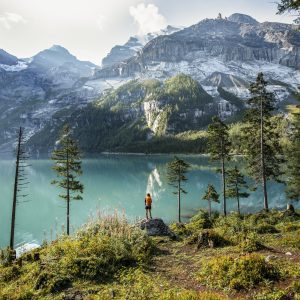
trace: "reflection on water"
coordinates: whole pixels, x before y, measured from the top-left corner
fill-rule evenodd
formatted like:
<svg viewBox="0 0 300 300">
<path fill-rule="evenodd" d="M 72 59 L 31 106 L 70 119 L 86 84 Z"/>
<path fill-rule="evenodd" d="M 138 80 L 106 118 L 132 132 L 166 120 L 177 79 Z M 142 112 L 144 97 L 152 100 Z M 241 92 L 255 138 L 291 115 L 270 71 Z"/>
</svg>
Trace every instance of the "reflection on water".
<svg viewBox="0 0 300 300">
<path fill-rule="evenodd" d="M 155 198 L 157 202 L 158 201 L 160 200 L 160 196 L 164 190 L 161 179 L 160 180 L 160 175 L 158 172 L 157 168 L 155 167 L 153 171 L 150 172 L 148 179 L 147 187 L 145 193 L 150 193 L 152 196 L 154 200 Z"/>
<path fill-rule="evenodd" d="M 103 155 L 96 158 L 84 159 L 83 164 L 83 173 L 82 180 L 85 187 L 82 201 L 73 201 L 71 205 L 71 222 L 73 230 L 87 221 L 91 215 L 95 215 L 98 211 L 108 213 L 112 213 L 116 210 L 125 212 L 127 218 L 133 220 L 144 216 L 144 199 L 147 192 L 151 193 L 153 197 L 153 216 L 161 217 L 167 222 L 177 221 L 177 198 L 172 192 L 172 187 L 168 185 L 166 178 L 166 164 L 174 157 L 166 155 L 149 156 L 117 155 Z M 49 183 L 56 177 L 51 168 L 52 162 L 48 160 L 33 160 L 28 171 L 30 182 L 29 190 L 30 202 L 19 205 L 17 211 L 16 234 L 16 244 L 35 241 L 39 243 L 45 239 L 53 239 L 63 230 L 65 221 L 65 202 L 58 197 L 59 189 Z M 188 182 L 184 185 L 189 194 L 183 195 L 182 204 L 182 214 L 186 216 L 192 215 L 200 208 L 206 208 L 207 203 L 201 199 L 208 183 L 213 183 L 220 192 L 220 175 L 215 172 L 215 166 L 211 165 L 206 157 L 200 156 L 180 156 L 192 164 L 192 170 L 187 174 Z M 0 160 L 0 180 L 1 184 L 0 213 L 0 247 L 7 246 L 9 239 L 9 233 L 14 172 L 14 162 L 10 160 Z M 269 186 L 270 207 L 283 208 L 286 202 L 283 185 L 272 183 Z M 257 190 L 247 199 L 241 200 L 241 210 L 246 212 L 262 210 L 263 205 L 261 190 Z M 236 210 L 236 200 L 229 200 L 228 206 L 230 210 Z M 221 210 L 220 205 L 214 204 L 212 209 Z"/>
</svg>

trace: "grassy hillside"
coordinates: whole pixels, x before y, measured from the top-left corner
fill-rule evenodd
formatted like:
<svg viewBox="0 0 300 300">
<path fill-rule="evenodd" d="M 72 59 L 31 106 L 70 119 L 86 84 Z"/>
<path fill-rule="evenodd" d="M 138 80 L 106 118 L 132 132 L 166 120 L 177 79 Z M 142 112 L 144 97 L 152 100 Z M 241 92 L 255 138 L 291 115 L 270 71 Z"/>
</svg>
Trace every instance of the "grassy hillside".
<svg viewBox="0 0 300 300">
<path fill-rule="evenodd" d="M 267 300 L 300 299 L 300 216 L 275 211 L 242 216 L 233 213 L 226 218 L 215 214 L 210 220 L 206 212 L 201 211 L 186 224 L 174 224 L 170 226 L 178 236 L 178 240 L 174 241 L 167 238 L 149 238 L 138 228 L 129 224 L 125 220 L 114 217 L 103 219 L 87 225 L 72 237 L 63 236 L 58 240 L 26 254 L 12 264 L 8 260 L 4 252 L 0 269 L 0 299 L 76 299 L 121 299 L 130 299 L 197 300 L 240 299 Z"/>
</svg>

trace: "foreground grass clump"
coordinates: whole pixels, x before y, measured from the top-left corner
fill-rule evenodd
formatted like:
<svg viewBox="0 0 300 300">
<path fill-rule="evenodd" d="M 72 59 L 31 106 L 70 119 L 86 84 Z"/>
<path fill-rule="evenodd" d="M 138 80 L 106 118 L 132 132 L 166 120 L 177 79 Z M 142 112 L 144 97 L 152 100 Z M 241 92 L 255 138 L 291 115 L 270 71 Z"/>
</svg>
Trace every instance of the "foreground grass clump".
<svg viewBox="0 0 300 300">
<path fill-rule="evenodd" d="M 125 299 L 136 300 L 212 300 L 224 300 L 229 299 L 225 296 L 223 296 L 215 292 L 208 292 L 200 293 L 183 289 L 179 287 L 174 287 L 159 276 L 153 276 L 153 274 L 137 269 L 129 269 L 127 270 L 121 271 L 118 277 L 118 281 L 112 285 L 105 285 L 96 295 L 92 295 L 90 299 L 97 300 L 108 300 L 112 299 L 112 293 L 113 295 L 113 299 L 121 300 Z"/>
<path fill-rule="evenodd" d="M 180 224 L 176 223 L 171 225 L 171 229 L 187 243 L 197 243 L 201 234 L 208 229 L 210 230 L 224 242 L 220 243 L 216 243 L 220 246 L 226 246 L 233 245 L 238 246 L 239 250 L 243 252 L 253 252 L 262 250 L 266 247 L 263 243 L 268 236 L 274 236 L 282 234 L 279 239 L 270 239 L 279 242 L 283 245 L 299 250 L 300 248 L 300 234 L 297 237 L 296 232 L 300 233 L 300 215 L 299 214 L 289 215 L 284 212 L 277 211 L 265 212 L 247 215 L 240 215 L 236 213 L 232 213 L 225 217 L 215 213 L 210 219 L 207 212 L 201 210 L 198 214 L 191 219 L 187 224 Z"/>
<path fill-rule="evenodd" d="M 30 253 L 26 254 L 20 258 L 12 265 L 3 264 L 0 268 L 0 299 L 24 299 L 24 297 L 30 299 L 40 299 L 41 297 L 49 294 L 58 293 L 70 287 L 77 281 L 105 283 L 114 278 L 115 274 L 122 268 L 127 267 L 142 266 L 148 263 L 153 252 L 154 246 L 150 238 L 137 228 L 129 225 L 126 221 L 115 217 L 111 217 L 87 225 L 74 236 L 69 237 L 65 236 L 50 244 L 34 251 L 35 253 Z"/>
<path fill-rule="evenodd" d="M 199 273 L 199 280 L 209 285 L 212 283 L 220 288 L 239 290 L 252 288 L 259 284 L 277 281 L 281 278 L 279 269 L 276 266 L 266 262 L 264 257 L 254 254 L 247 255 L 236 258 L 225 256 L 218 257 L 207 262 L 203 262 L 201 271 Z"/>
</svg>

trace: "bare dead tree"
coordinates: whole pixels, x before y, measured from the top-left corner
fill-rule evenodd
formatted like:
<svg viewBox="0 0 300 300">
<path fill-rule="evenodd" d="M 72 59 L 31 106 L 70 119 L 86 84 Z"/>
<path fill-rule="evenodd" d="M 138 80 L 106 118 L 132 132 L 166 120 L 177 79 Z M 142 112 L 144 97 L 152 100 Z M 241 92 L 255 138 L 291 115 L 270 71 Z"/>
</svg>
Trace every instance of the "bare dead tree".
<svg viewBox="0 0 300 300">
<path fill-rule="evenodd" d="M 16 216 L 17 205 L 21 203 L 28 202 L 23 199 L 29 195 L 25 192 L 28 187 L 29 181 L 26 172 L 26 168 L 29 167 L 28 161 L 29 157 L 25 149 L 26 139 L 23 128 L 21 127 L 19 128 L 18 139 L 16 149 L 16 165 L 15 172 L 14 189 L 13 193 L 12 212 L 11 222 L 10 245 L 10 249 L 14 251 L 14 244 Z"/>
</svg>

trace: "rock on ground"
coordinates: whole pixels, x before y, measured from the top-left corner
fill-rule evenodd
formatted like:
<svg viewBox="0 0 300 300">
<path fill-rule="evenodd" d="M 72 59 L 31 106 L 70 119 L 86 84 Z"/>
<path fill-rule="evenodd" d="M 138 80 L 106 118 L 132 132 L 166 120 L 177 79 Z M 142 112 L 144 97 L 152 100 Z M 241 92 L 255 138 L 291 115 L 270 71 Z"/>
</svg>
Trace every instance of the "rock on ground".
<svg viewBox="0 0 300 300">
<path fill-rule="evenodd" d="M 140 223 L 139 225 L 142 230 L 146 230 L 147 234 L 150 236 L 168 236 L 172 238 L 177 238 L 176 234 L 172 232 L 168 226 L 164 223 L 162 219 L 158 218 L 154 218 L 152 219 L 143 219 Z"/>
</svg>

